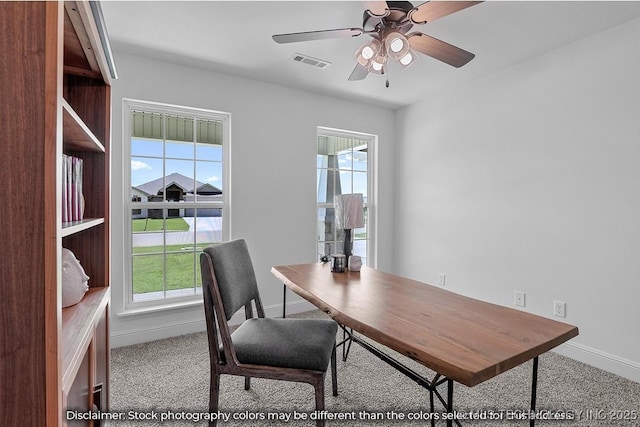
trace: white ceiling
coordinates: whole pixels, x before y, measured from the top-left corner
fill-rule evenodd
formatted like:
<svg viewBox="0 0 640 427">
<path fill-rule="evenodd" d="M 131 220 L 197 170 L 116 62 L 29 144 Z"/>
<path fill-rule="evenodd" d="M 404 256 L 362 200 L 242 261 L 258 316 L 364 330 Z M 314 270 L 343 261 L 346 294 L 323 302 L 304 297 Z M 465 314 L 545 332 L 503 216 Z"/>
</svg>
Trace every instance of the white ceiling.
<svg viewBox="0 0 640 427">
<path fill-rule="evenodd" d="M 392 68 L 389 73 L 390 87 L 386 89 L 384 76 L 369 75 L 364 81 L 347 81 L 355 63 L 354 51 L 369 37 L 364 35 L 356 38 L 326 40 L 278 45 L 270 38 L 274 34 L 362 26 L 363 4 L 358 1 L 142 1 L 102 1 L 102 8 L 112 44 L 115 49 L 311 91 L 393 108 L 409 105 L 449 86 L 487 74 L 630 20 L 640 16 L 640 2 L 579 1 L 488 1 L 413 29 L 423 32 L 476 54 L 475 60 L 458 69 L 422 55 L 416 63 L 404 70 Z M 290 60 L 295 52 L 332 62 L 331 66 L 323 70 Z"/>
</svg>

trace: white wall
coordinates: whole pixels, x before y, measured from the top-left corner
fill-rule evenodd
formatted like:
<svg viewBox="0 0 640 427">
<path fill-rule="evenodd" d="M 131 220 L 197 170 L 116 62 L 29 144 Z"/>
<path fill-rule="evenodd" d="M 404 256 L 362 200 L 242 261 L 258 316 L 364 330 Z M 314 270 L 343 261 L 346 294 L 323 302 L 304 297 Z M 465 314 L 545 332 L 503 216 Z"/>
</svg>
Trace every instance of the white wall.
<svg viewBox="0 0 640 427">
<path fill-rule="evenodd" d="M 232 114 L 233 237 L 249 240 L 265 305 L 279 311 L 283 289 L 268 271 L 275 264 L 313 261 L 315 230 L 315 130 L 318 125 L 379 134 L 379 268 L 435 284 L 439 273 L 446 273 L 446 289 L 512 307 L 514 290 L 527 292 L 527 311 L 550 317 L 553 299 L 567 301 L 567 321 L 580 327 L 580 335 L 559 352 L 640 381 L 640 194 L 640 20 L 636 20 L 440 94 L 396 113 L 383 109 L 222 74 L 115 52 L 120 79 L 113 85 L 112 344 L 116 346 L 204 329 L 202 306 L 127 317 L 118 316 L 123 306 L 123 192 L 129 184 L 122 182 L 122 97 L 133 98 L 227 111 Z M 266 220 L 257 218 L 255 212 L 272 212 Z M 290 196 L 300 202 L 289 207 Z"/>
<path fill-rule="evenodd" d="M 446 274 L 446 289 L 512 307 L 515 290 L 526 291 L 526 311 L 551 317 L 553 299 L 567 302 L 567 322 L 579 326 L 580 335 L 559 350 L 576 358 L 640 381 L 640 78 L 640 19 L 521 63 L 399 111 L 397 115 L 398 143 L 400 148 L 395 161 L 398 214 L 396 220 L 396 271 L 435 285 L 440 272 Z"/>
<path fill-rule="evenodd" d="M 121 316 L 124 298 L 123 220 L 125 210 L 123 201 L 128 185 L 122 178 L 123 165 L 128 161 L 122 156 L 122 98 L 130 98 L 224 111 L 232 114 L 232 218 L 232 238 L 246 238 L 250 247 L 264 305 L 280 314 L 282 301 L 282 285 L 269 273 L 272 265 L 315 262 L 314 244 L 316 232 L 316 127 L 321 126 L 351 130 L 378 135 L 379 195 L 393 194 L 394 116 L 392 111 L 213 72 L 140 57 L 116 50 L 116 61 L 119 77 L 113 84 L 112 245 L 112 346 L 118 346 L 204 329 L 203 306 L 132 316 Z M 378 231 L 379 240 L 378 267 L 384 270 L 392 269 L 391 243 L 393 214 L 391 203 L 382 199 L 379 204 Z M 288 302 L 295 298 L 289 291 Z"/>
</svg>

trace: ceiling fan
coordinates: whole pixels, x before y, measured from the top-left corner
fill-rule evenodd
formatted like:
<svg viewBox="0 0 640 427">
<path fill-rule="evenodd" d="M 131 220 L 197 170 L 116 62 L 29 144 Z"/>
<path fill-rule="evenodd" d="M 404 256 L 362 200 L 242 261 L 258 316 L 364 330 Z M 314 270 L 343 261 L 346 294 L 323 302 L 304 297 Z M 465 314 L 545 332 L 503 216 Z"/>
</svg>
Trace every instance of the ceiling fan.
<svg viewBox="0 0 640 427">
<path fill-rule="evenodd" d="M 416 51 L 456 67 L 461 67 L 474 58 L 474 54 L 435 38 L 417 31 L 409 33 L 413 26 L 427 23 L 467 8 L 482 1 L 428 1 L 415 7 L 408 1 L 363 1 L 365 7 L 362 28 L 345 28 L 272 35 L 273 40 L 280 44 L 307 41 L 340 38 L 356 37 L 365 34 L 372 38 L 360 46 L 356 53 L 357 64 L 349 78 L 351 81 L 364 79 L 369 73 L 387 74 L 389 60 L 395 61 L 404 69 L 416 60 Z"/>
</svg>

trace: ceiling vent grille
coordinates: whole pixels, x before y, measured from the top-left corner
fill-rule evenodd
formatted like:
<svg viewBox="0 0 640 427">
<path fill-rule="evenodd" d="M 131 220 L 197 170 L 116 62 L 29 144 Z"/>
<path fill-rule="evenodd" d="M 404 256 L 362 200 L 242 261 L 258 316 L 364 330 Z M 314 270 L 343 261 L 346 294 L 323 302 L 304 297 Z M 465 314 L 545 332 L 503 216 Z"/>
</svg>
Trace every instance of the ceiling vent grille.
<svg viewBox="0 0 640 427">
<path fill-rule="evenodd" d="M 311 57 L 307 55 L 296 53 L 291 59 L 294 61 L 310 65 L 320 69 L 324 69 L 328 67 L 331 63 L 327 61 L 316 58 Z"/>
</svg>

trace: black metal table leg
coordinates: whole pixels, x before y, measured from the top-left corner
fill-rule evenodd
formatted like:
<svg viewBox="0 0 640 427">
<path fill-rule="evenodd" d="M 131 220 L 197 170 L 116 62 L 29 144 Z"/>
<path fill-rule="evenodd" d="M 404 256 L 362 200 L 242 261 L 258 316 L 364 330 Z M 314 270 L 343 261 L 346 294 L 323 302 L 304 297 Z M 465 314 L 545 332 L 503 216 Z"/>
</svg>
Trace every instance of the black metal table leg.
<svg viewBox="0 0 640 427">
<path fill-rule="evenodd" d="M 286 293 L 287 289 L 286 285 L 283 284 L 283 300 L 282 317 L 285 318 L 286 318 Z"/>
<path fill-rule="evenodd" d="M 435 426 L 435 418 L 433 418 L 435 407 L 435 397 L 444 406 L 447 414 L 446 423 L 447 427 L 453 427 L 454 424 L 459 427 L 463 427 L 459 419 L 454 418 L 453 402 L 454 384 L 454 380 L 443 376 L 437 373 L 432 380 L 429 379 L 420 374 L 390 355 L 377 348 L 365 340 L 361 339 L 352 329 L 347 330 L 347 326 L 339 325 L 343 330 L 343 340 L 336 346 L 343 346 L 343 358 L 346 362 L 352 341 L 356 343 L 417 383 L 428 390 L 430 394 L 429 399 L 430 408 L 432 416 L 431 421 L 431 426 Z M 533 358 L 533 370 L 531 394 L 531 414 L 535 415 L 537 391 L 538 364 L 539 360 L 538 356 Z M 447 390 L 446 399 L 437 388 L 445 383 L 447 384 Z M 530 427 L 535 427 L 535 418 L 533 415 L 530 420 Z"/>
<path fill-rule="evenodd" d="M 447 413 L 449 414 L 453 414 L 453 380 L 451 379 L 447 379 Z M 451 417 L 447 419 L 447 427 L 452 427 L 453 425 L 453 418 Z"/>
<path fill-rule="evenodd" d="M 530 420 L 530 427 L 535 427 L 535 416 L 533 416 L 535 413 L 537 393 L 537 387 L 538 365 L 538 355 L 533 360 L 532 388 L 531 391 L 531 412 L 532 416 Z"/>
<path fill-rule="evenodd" d="M 346 326 L 339 324 L 340 328 L 342 329 L 343 333 L 342 341 L 337 344 L 337 348 L 338 347 L 342 346 L 342 360 L 346 362 L 351 347 L 352 339 L 352 335 L 353 331 L 348 331 Z"/>
<path fill-rule="evenodd" d="M 434 398 L 434 394 L 433 390 L 429 389 L 430 395 L 430 403 L 431 421 L 431 427 L 435 427 L 435 419 L 434 415 L 435 411 Z"/>
<path fill-rule="evenodd" d="M 347 357 L 346 351 L 347 341 L 347 334 L 346 327 L 344 326 L 342 326 L 343 334 L 343 339 L 342 344 L 343 342 L 342 355 L 342 360 L 345 361 L 346 361 Z"/>
</svg>

